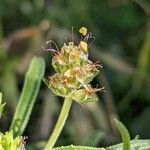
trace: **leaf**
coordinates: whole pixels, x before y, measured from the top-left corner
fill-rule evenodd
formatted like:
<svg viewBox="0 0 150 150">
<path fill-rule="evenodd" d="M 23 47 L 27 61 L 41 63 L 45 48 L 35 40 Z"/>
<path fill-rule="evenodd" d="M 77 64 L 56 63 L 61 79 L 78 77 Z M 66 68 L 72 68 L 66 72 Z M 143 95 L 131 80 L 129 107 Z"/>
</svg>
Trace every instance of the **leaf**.
<svg viewBox="0 0 150 150">
<path fill-rule="evenodd" d="M 5 104 L 6 103 L 1 104 L 2 102 L 2 93 L 0 91 L 0 118 L 1 118 Z"/>
<path fill-rule="evenodd" d="M 134 140 L 130 141 L 131 149 L 132 150 L 150 150 L 150 139 L 146 139 L 148 140 Z M 109 150 L 122 150 L 122 148 L 123 144 L 121 144 L 123 143 L 119 144 L 107 147 L 106 149 Z"/>
<path fill-rule="evenodd" d="M 0 105 L 2 101 L 2 93 L 0 91 Z"/>
<path fill-rule="evenodd" d="M 68 146 L 57 147 L 52 149 L 53 150 L 122 150 L 122 148 L 123 144 L 121 144 L 123 143 L 107 147 L 106 149 L 104 148 L 93 147 L 81 146 L 76 146 L 72 145 Z M 149 150 L 150 148 L 150 139 L 146 139 L 148 140 L 134 140 L 130 141 L 131 146 L 131 150 Z"/>
<path fill-rule="evenodd" d="M 24 85 L 19 101 L 18 105 L 16 109 L 10 129 L 11 131 L 11 128 L 14 132 L 14 136 L 17 136 L 22 135 L 25 129 L 30 117 L 31 112 L 33 108 L 36 98 L 38 94 L 41 82 L 42 79 L 45 71 L 45 63 L 43 59 L 42 58 L 34 57 L 32 61 L 29 68 L 28 72 L 26 74 Z"/>
<path fill-rule="evenodd" d="M 115 124 L 120 132 L 122 137 L 123 145 L 123 150 L 130 150 L 130 136 L 128 131 L 124 125 L 123 124 L 123 123 L 116 119 L 114 119 Z"/>
<path fill-rule="evenodd" d="M 92 147 L 84 146 L 78 146 L 71 145 L 67 146 L 64 146 L 51 149 L 54 150 L 107 150 L 104 148 L 98 148 L 94 147 L 96 148 Z"/>
</svg>

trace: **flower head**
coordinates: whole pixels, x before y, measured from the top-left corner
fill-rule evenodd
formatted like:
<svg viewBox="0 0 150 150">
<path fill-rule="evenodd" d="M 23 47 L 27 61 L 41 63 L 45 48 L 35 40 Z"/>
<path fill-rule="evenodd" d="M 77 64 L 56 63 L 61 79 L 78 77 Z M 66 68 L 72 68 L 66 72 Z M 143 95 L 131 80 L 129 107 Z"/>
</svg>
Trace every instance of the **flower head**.
<svg viewBox="0 0 150 150">
<path fill-rule="evenodd" d="M 80 41 L 78 45 L 75 45 L 74 42 L 70 42 L 67 44 L 65 43 L 58 53 L 56 53 L 52 59 L 52 65 L 56 72 L 56 73 L 47 79 L 43 79 L 48 86 L 55 94 L 63 97 L 67 97 L 68 95 L 72 95 L 72 98 L 77 101 L 81 103 L 92 101 L 96 101 L 97 99 L 95 92 L 98 90 L 91 88 L 90 83 L 93 79 L 99 72 L 98 67 L 101 67 L 101 65 L 92 62 L 88 57 L 88 45 L 87 41 L 89 36 L 86 28 L 82 27 L 79 31 L 83 36 L 83 40 Z"/>
</svg>

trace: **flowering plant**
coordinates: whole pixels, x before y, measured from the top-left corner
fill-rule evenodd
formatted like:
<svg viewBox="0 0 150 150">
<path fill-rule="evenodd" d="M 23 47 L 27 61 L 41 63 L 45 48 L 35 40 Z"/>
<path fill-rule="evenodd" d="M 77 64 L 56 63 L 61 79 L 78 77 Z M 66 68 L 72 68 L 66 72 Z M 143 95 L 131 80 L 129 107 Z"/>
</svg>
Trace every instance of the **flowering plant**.
<svg viewBox="0 0 150 150">
<path fill-rule="evenodd" d="M 88 102 L 95 102 L 99 99 L 96 95 L 96 91 L 101 91 L 105 88 L 92 88 L 90 83 L 93 79 L 99 72 L 98 67 L 103 68 L 100 64 L 92 62 L 89 58 L 89 49 L 88 40 L 93 37 L 84 26 L 79 31 L 82 35 L 82 39 L 77 46 L 73 41 L 64 44 L 60 51 L 57 51 L 53 49 L 49 49 L 54 55 L 52 59 L 52 65 L 56 73 L 44 80 L 48 87 L 58 96 L 64 97 L 64 103 L 57 122 L 55 127 L 48 141 L 43 149 L 46 150 L 106 150 L 103 148 L 92 147 L 82 146 L 76 146 L 72 145 L 68 146 L 54 147 L 55 144 L 64 126 L 70 110 L 73 101 L 75 101 L 82 105 Z M 25 150 L 25 140 L 22 136 L 25 129 L 29 120 L 35 102 L 45 70 L 45 63 L 43 58 L 35 57 L 32 61 L 29 68 L 28 72 L 26 73 L 24 85 L 13 119 L 11 125 L 10 129 L 4 133 L 0 133 L 0 150 Z M 150 140 L 139 140 L 135 139 L 130 142 L 130 137 L 128 131 L 124 125 L 118 120 L 114 119 L 115 124 L 120 131 L 123 143 L 121 144 L 110 146 L 106 148 L 108 150 L 130 150 L 130 149 L 134 150 L 138 149 L 141 150 L 146 149 L 150 149 Z M 0 93 L 0 117 L 1 117 L 5 104 L 5 103 L 1 104 L 2 102 L 2 93 Z"/>
</svg>

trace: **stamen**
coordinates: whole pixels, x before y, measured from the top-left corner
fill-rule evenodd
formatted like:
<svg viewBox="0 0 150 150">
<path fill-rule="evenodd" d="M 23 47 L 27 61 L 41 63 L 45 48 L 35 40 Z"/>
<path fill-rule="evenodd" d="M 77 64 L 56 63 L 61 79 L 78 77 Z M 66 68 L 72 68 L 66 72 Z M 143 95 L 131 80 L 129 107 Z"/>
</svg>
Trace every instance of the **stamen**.
<svg viewBox="0 0 150 150">
<path fill-rule="evenodd" d="M 58 52 L 59 50 L 55 42 L 51 40 L 49 41 L 48 42 L 47 40 L 46 45 L 48 45 L 50 48 L 45 48 L 43 45 L 42 49 L 45 51 L 50 51 L 52 53 L 50 54 L 56 55 L 60 52 Z M 55 46 L 57 50 L 56 50 L 52 48 L 51 48 L 51 44 L 52 42 Z"/>
<path fill-rule="evenodd" d="M 66 36 L 65 39 L 66 43 L 70 43 L 69 42 L 67 38 Z"/>
<path fill-rule="evenodd" d="M 99 64 L 100 62 L 100 60 L 96 61 L 93 65 L 96 67 L 104 68 L 103 67 L 103 66 Z"/>
<path fill-rule="evenodd" d="M 72 25 L 72 41 L 74 45 L 74 39 L 75 41 L 74 36 L 74 29 Z"/>
<path fill-rule="evenodd" d="M 51 47 L 51 43 L 53 43 L 57 50 L 58 52 L 59 50 L 59 49 L 57 45 L 54 41 L 51 40 L 46 42 L 47 46 L 49 43 Z"/>
</svg>

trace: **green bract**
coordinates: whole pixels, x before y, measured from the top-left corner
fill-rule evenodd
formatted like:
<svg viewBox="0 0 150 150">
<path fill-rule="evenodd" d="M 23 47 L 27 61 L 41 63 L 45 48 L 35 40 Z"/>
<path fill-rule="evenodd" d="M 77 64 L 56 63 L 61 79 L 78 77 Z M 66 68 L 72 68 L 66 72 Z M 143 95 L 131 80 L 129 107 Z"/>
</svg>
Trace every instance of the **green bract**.
<svg viewBox="0 0 150 150">
<path fill-rule="evenodd" d="M 96 102 L 98 99 L 94 91 L 92 94 L 91 92 L 87 93 L 89 92 L 85 89 L 81 89 L 77 90 L 77 91 L 73 93 L 73 96 L 74 100 L 75 100 L 80 103 L 92 102 Z"/>
<path fill-rule="evenodd" d="M 15 138 L 13 136 L 13 131 L 9 131 L 11 132 L 7 132 L 4 134 L 0 132 L 0 150 L 24 150 L 23 141 L 21 136 L 19 136 Z"/>
<path fill-rule="evenodd" d="M 86 28 L 81 28 L 80 33 L 81 33 L 85 36 L 83 40 L 80 41 L 78 45 L 74 45 L 74 42 L 69 42 L 68 44 L 64 43 L 64 45 L 61 49 L 61 50 L 56 53 L 52 59 L 52 65 L 56 72 L 56 73 L 47 79 L 44 79 L 44 80 L 48 86 L 55 94 L 59 96 L 66 97 L 70 95 L 74 96 L 72 98 L 77 101 L 81 103 L 92 101 L 96 101 L 97 99 L 96 94 L 95 96 L 96 89 L 92 89 L 90 85 L 89 84 L 93 79 L 99 72 L 100 71 L 96 68 L 100 66 L 101 65 L 92 62 L 92 61 L 88 59 L 88 46 L 87 41 L 89 36 Z"/>
</svg>

